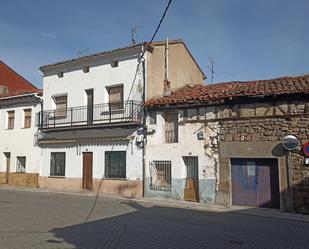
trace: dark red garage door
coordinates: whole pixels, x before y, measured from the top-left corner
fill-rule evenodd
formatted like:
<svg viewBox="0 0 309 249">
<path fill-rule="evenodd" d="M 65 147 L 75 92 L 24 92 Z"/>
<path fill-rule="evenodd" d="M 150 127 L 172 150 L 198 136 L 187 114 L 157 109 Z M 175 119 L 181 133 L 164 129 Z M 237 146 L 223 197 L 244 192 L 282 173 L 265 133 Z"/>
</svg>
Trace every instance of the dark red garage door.
<svg viewBox="0 0 309 249">
<path fill-rule="evenodd" d="M 276 159 L 248 159 L 239 158 L 235 159 L 231 159 L 232 190 L 232 205 L 241 205 L 258 207 L 273 208 L 280 208 L 279 180 L 278 173 L 278 163 Z"/>
</svg>

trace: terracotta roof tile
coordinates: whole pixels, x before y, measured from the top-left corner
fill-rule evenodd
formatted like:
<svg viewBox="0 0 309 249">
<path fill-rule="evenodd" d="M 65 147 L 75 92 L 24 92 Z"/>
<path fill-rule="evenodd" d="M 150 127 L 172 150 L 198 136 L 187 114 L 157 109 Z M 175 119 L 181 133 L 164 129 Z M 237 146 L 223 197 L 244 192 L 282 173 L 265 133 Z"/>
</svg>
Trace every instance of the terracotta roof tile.
<svg viewBox="0 0 309 249">
<path fill-rule="evenodd" d="M 236 97 L 255 96 L 262 95 L 267 96 L 282 95 L 300 93 L 309 93 L 309 74 L 307 75 L 292 77 L 285 77 L 267 80 L 262 80 L 242 82 L 239 81 L 220 83 L 209 85 L 191 85 L 175 91 L 169 95 L 158 98 L 151 99 L 146 102 L 146 106 L 150 107 L 168 105 L 174 105 L 186 103 L 193 103 L 200 102 L 209 103 Z"/>
<path fill-rule="evenodd" d="M 5 86 L 9 92 L 0 94 L 0 97 L 8 96 L 21 95 L 19 94 L 32 93 L 39 92 L 40 90 L 16 72 L 3 62 L 0 59 L 0 86 Z"/>
</svg>

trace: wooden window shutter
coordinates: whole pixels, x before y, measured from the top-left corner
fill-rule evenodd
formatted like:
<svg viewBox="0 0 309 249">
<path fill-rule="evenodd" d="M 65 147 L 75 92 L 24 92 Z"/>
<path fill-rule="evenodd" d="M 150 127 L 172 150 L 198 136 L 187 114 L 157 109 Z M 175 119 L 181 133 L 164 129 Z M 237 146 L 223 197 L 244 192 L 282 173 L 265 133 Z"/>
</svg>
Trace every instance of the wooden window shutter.
<svg viewBox="0 0 309 249">
<path fill-rule="evenodd" d="M 113 103 L 114 102 L 122 102 L 123 100 L 123 86 L 118 86 L 116 87 L 110 87 L 109 90 L 109 102 Z"/>
</svg>

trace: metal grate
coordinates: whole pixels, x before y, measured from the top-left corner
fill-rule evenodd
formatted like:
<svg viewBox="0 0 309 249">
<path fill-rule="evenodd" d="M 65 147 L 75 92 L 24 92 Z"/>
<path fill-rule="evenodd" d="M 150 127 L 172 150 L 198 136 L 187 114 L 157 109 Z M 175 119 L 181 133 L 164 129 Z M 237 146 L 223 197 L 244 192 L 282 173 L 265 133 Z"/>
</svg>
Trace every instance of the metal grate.
<svg viewBox="0 0 309 249">
<path fill-rule="evenodd" d="M 151 178 L 150 189 L 154 190 L 165 191 L 171 191 L 171 186 L 172 188 L 171 181 L 171 161 L 152 161 L 151 163 L 150 161 L 151 174 Z"/>
<path fill-rule="evenodd" d="M 140 102 L 129 100 L 131 101 L 127 101 L 119 103 L 107 103 L 94 105 L 90 106 L 70 107 L 60 110 L 52 110 L 40 112 L 37 118 L 37 123 L 41 129 L 55 128 L 62 127 L 84 126 L 105 124 L 109 125 L 112 123 L 138 123 L 141 121 L 142 109 L 142 103 Z"/>
</svg>

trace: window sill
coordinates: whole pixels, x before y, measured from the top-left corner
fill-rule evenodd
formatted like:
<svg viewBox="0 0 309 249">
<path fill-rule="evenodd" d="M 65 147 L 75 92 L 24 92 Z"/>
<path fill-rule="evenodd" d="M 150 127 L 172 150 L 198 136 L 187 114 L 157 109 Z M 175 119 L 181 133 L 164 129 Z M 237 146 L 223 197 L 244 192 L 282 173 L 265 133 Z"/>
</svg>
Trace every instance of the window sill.
<svg viewBox="0 0 309 249">
<path fill-rule="evenodd" d="M 64 179 L 66 177 L 64 176 L 48 176 L 48 178 L 55 178 Z"/>
<path fill-rule="evenodd" d="M 14 128 L 8 128 L 5 130 L 14 130 Z"/>
<path fill-rule="evenodd" d="M 129 179 L 125 178 L 102 178 L 102 180 L 115 180 L 122 181 L 126 181 Z"/>
<path fill-rule="evenodd" d="M 30 127 L 23 127 L 20 129 L 28 129 L 32 127 Z"/>
</svg>

